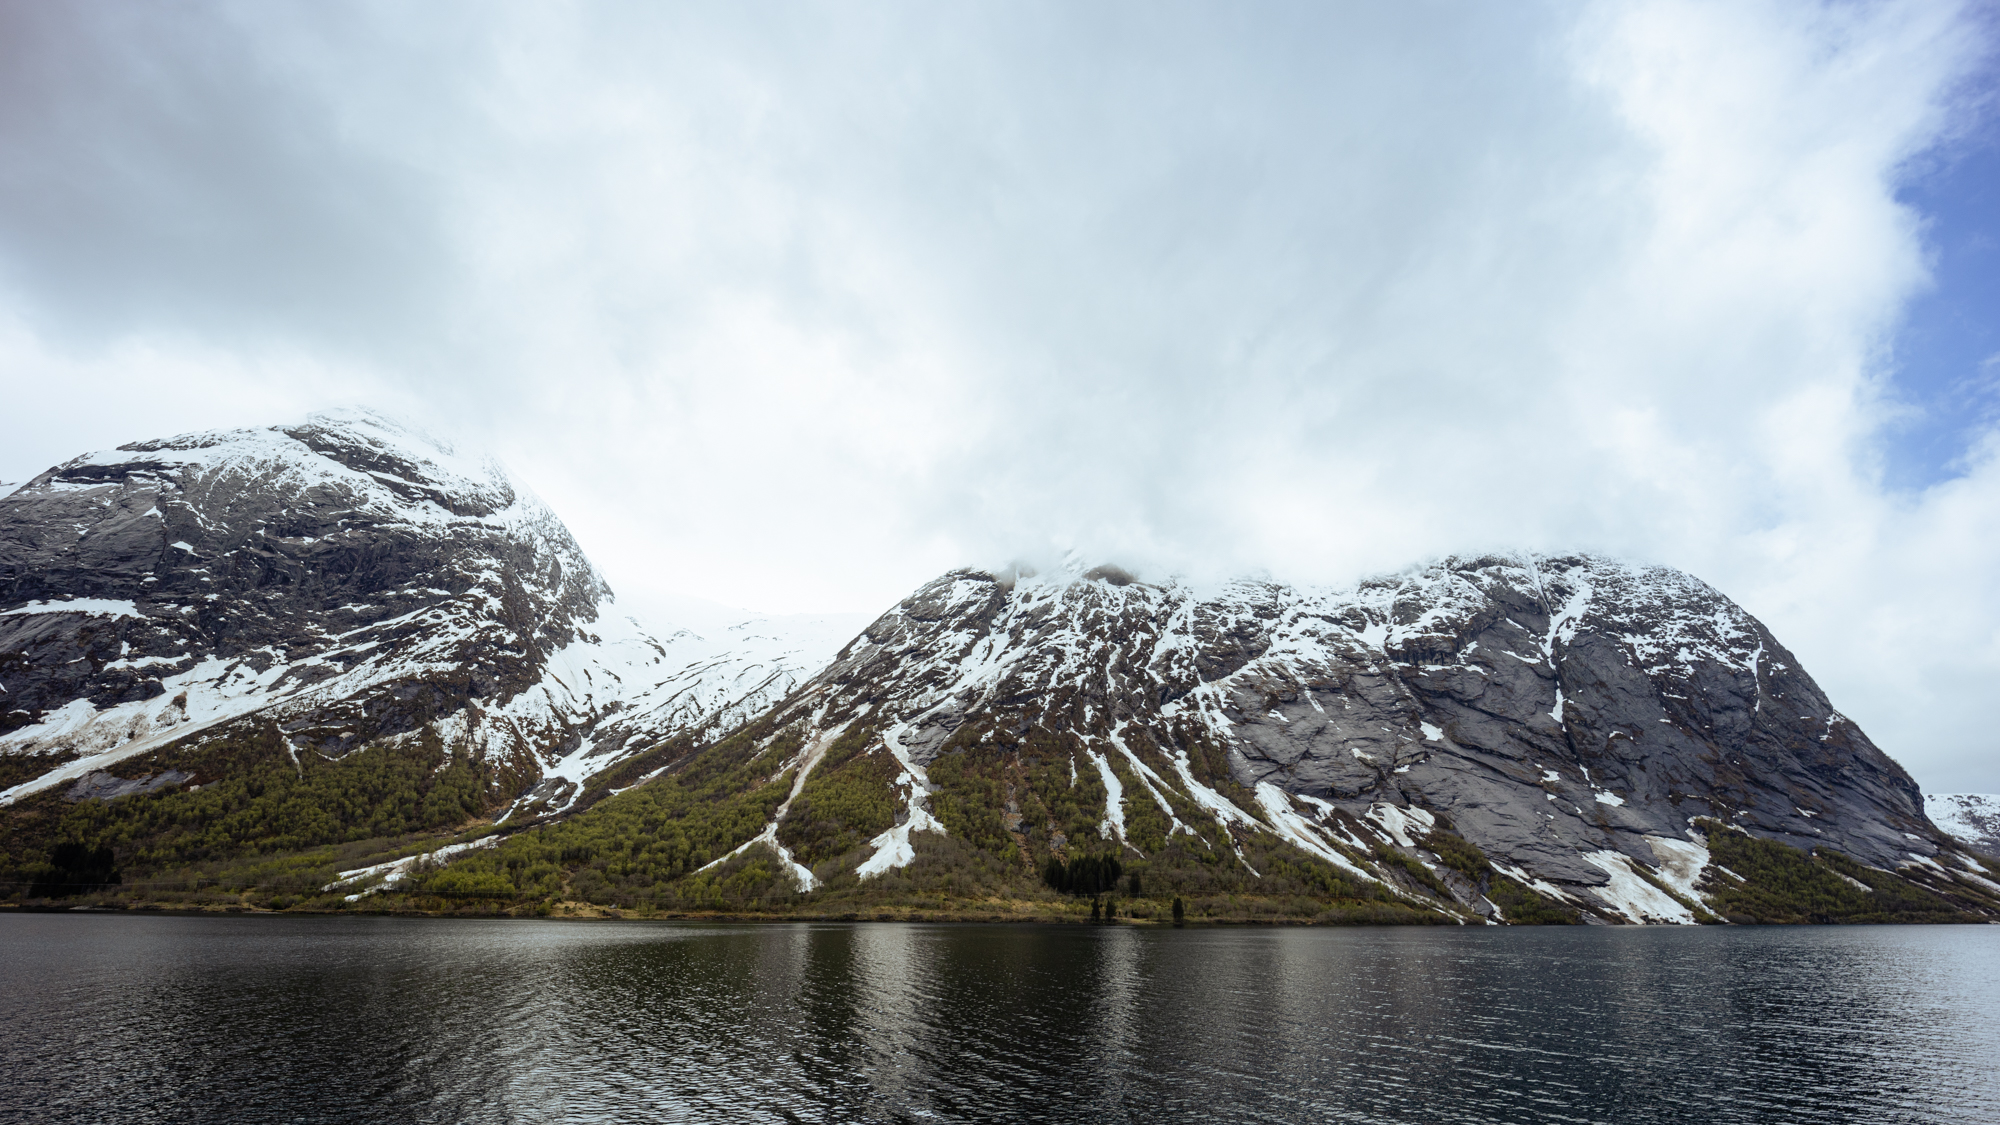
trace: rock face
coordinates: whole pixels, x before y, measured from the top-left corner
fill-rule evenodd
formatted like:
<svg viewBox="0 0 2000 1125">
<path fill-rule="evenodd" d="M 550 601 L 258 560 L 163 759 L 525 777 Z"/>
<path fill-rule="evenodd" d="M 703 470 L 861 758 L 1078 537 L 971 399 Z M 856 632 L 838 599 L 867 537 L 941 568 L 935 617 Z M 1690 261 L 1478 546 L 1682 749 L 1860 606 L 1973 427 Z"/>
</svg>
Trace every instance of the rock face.
<svg viewBox="0 0 2000 1125">
<path fill-rule="evenodd" d="M 1963 848 L 1993 845 L 1992 802 L 1963 796 L 1927 811 L 1916 784 L 1832 704 L 1765 627 L 1713 589 L 1682 573 L 1588 556 L 1461 557 L 1335 590 L 1244 580 L 1215 588 L 1139 581 L 1112 566 L 1047 574 L 958 571 L 931 582 L 845 644 L 840 620 L 753 622 L 707 639 L 685 630 L 651 633 L 617 611 L 611 593 L 559 520 L 497 467 L 380 416 L 348 412 L 289 426 L 187 435 L 83 456 L 0 494 L 0 769 L 0 805 L 45 792 L 16 813 L 68 801 L 208 801 L 182 755 L 234 731 L 278 769 L 347 758 L 377 745 L 478 764 L 479 810 L 571 813 L 580 798 L 685 770 L 701 785 L 701 833 L 649 821 L 690 865 L 714 865 L 762 846 L 800 889 L 859 883 L 907 867 L 942 834 L 966 861 L 1031 881 L 1046 861 L 1118 857 L 1234 895 L 1281 863 L 1299 888 L 1302 863 L 1409 908 L 1464 918 L 1546 908 L 1612 921 L 1696 921 L 1718 826 L 1801 848 L 1841 852 L 1843 888 L 1867 865 L 1998 911 L 2000 888 Z"/>
<path fill-rule="evenodd" d="M 1690 575 L 1593 556 L 1462 557 L 1344 589 L 1304 589 L 1248 580 L 1211 590 L 1138 582 L 1114 568 L 1047 576 L 960 571 L 933 581 L 873 624 L 786 705 L 810 727 L 797 766 L 806 773 L 828 740 L 857 722 L 878 726 L 880 751 L 894 755 L 902 813 L 861 868 L 864 875 L 909 862 L 911 832 L 943 831 L 929 805 L 939 756 L 993 740 L 1072 735 L 1072 769 L 1101 776 L 1106 806 L 1101 835 L 1123 844 L 1135 807 L 1155 803 L 1177 826 L 1211 818 L 1230 834 L 1269 833 L 1351 870 L 1359 852 L 1426 827 L 1440 814 L 1521 883 L 1615 920 L 1692 920 L 1656 883 L 1689 897 L 1708 856 L 1693 820 L 1705 817 L 1804 849 L 1828 845 L 1865 864 L 1891 870 L 1956 862 L 1954 843 L 1927 820 L 1917 785 L 1834 707 L 1767 628 Z"/>
<path fill-rule="evenodd" d="M 1944 831 L 1961 842 L 1989 856 L 2000 856 L 2000 795 L 1982 794 L 1931 794 L 1926 796 L 1925 805 L 1929 818 Z"/>
<path fill-rule="evenodd" d="M 294 753 L 337 757 L 374 742 L 437 734 L 446 746 L 495 766 L 496 801 L 531 793 L 560 809 L 587 776 L 643 743 L 738 722 L 789 691 L 825 657 L 776 630 L 722 644 L 682 631 L 656 636 L 616 612 L 611 593 L 557 517 L 496 466 L 376 414 L 317 414 L 301 425 L 185 435 L 86 455 L 45 472 L 0 498 L 0 755 L 46 755 L 49 768 L 0 794 L 0 803 L 102 770 L 125 758 L 238 722 L 277 723 Z"/>
</svg>

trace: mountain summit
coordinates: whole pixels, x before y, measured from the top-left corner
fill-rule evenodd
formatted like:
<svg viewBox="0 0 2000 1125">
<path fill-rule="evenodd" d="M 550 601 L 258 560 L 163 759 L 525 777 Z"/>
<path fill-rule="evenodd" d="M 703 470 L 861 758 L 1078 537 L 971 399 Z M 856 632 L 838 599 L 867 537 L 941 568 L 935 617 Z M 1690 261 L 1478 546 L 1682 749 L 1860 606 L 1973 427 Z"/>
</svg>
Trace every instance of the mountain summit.
<svg viewBox="0 0 2000 1125">
<path fill-rule="evenodd" d="M 115 769 L 149 753 L 251 728 L 272 733 L 290 761 L 337 760 L 363 747 L 424 741 L 478 769 L 481 791 L 470 810 L 521 802 L 559 810 L 575 800 L 585 777 L 618 758 L 626 744 L 735 724 L 784 694 L 825 658 L 765 629 L 734 646 L 681 631 L 656 636 L 618 612 L 611 592 L 559 519 L 499 466 L 380 414 L 354 411 L 315 415 L 300 425 L 191 434 L 85 455 L 46 471 L 0 499 L 0 751 L 11 770 L 0 804 Z"/>
<path fill-rule="evenodd" d="M 927 584 L 834 651 L 833 621 L 761 620 L 713 634 L 649 631 L 619 612 L 609 589 L 557 517 L 495 465 L 381 415 L 347 411 L 288 426 L 186 435 L 78 457 L 0 496 L 0 833 L 16 883 L 41 895 L 99 893 L 128 870 L 173 901 L 492 909 L 831 912 L 995 909 L 1005 916 L 1070 916 L 1110 892 L 1147 918 L 1178 902 L 1197 917 L 1404 921 L 1957 920 L 2000 916 L 2000 877 L 1966 840 L 1938 831 L 1913 780 L 1843 716 L 1766 627 L 1711 587 L 1681 572 L 1585 554 L 1459 557 L 1338 588 L 1142 581 L 1115 567 L 953 572 Z"/>
</svg>

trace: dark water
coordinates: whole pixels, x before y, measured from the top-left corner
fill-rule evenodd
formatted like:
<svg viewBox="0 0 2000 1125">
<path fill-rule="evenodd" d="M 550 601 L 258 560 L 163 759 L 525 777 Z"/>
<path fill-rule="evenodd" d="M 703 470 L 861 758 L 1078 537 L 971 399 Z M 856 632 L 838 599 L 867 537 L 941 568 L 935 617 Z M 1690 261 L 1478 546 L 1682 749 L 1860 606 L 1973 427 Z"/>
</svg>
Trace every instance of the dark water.
<svg viewBox="0 0 2000 1125">
<path fill-rule="evenodd" d="M 8 1121 L 227 1122 L 780 1121 L 1924 1122 L 2000 1122 L 2000 927 L 1491 930 L 1159 930 L 870 924 L 731 927 L 636 923 L 0 915 L 0 1118 Z"/>
</svg>

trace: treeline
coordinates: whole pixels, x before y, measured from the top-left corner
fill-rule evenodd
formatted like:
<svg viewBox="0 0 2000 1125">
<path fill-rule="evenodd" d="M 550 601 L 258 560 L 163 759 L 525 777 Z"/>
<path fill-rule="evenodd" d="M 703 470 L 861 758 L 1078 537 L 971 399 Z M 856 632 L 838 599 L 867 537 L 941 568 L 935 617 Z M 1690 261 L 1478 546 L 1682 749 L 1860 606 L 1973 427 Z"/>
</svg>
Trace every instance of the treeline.
<svg viewBox="0 0 2000 1125">
<path fill-rule="evenodd" d="M 89 847 L 72 841 L 56 845 L 47 864 L 36 872 L 28 895 L 37 898 L 59 898 L 100 892 L 122 882 L 112 849 L 105 847 Z"/>
<path fill-rule="evenodd" d="M 126 764 L 125 770 L 155 772 L 173 767 L 195 776 L 191 784 L 110 800 L 65 801 L 59 791 L 46 792 L 0 812 L 0 823 L 9 833 L 14 870 L 6 880 L 35 897 L 63 871 L 82 870 L 69 861 L 81 852 L 114 854 L 116 868 L 146 873 L 249 856 L 295 853 L 318 847 L 455 829 L 484 812 L 488 802 L 488 773 L 484 768 L 448 751 L 431 731 L 400 745 L 374 744 L 331 761 L 309 753 L 290 755 L 282 733 L 267 725 Z"/>
<path fill-rule="evenodd" d="M 767 716 L 704 748 L 685 741 L 661 746 L 621 768 L 619 789 L 662 767 L 666 772 L 560 820 L 527 828 L 440 868 L 414 870 L 393 889 L 362 899 L 358 908 L 543 912 L 578 903 L 641 912 L 846 914 L 890 909 L 947 911 L 985 902 L 1003 910 L 1069 918 L 1082 913 L 1076 899 L 1118 895 L 1119 917 L 1164 920 L 1177 899 L 1190 917 L 1336 922 L 1449 923 L 1464 918 L 1435 873 L 1399 852 L 1373 857 L 1405 884 L 1440 896 L 1434 904 L 1351 873 L 1267 834 L 1232 831 L 1166 788 L 1157 801 L 1123 758 L 1094 759 L 1076 738 L 1034 726 L 966 725 L 930 765 L 932 807 L 948 832 L 913 836 L 916 861 L 863 882 L 853 871 L 869 840 L 896 821 L 895 765 L 873 729 L 858 723 L 828 749 L 779 828 L 778 839 L 817 879 L 809 894 L 776 852 L 760 844 L 736 851 L 764 829 L 792 788 L 786 764 L 802 746 L 800 730 Z M 176 768 L 196 774 L 201 786 L 71 806 L 46 793 L 35 805 L 51 829 L 36 852 L 41 889 L 111 881 L 83 876 L 123 868 L 127 884 L 159 887 L 167 869 L 199 902 L 256 887 L 253 904 L 337 907 L 357 886 L 323 893 L 333 871 L 405 855 L 491 809 L 491 769 L 453 755 L 429 733 L 396 746 L 373 745 L 333 762 L 302 752 L 295 763 L 280 732 L 267 726 L 135 764 L 145 770 Z M 1575 917 L 1494 874 L 1480 851 L 1441 825 L 1426 844 L 1483 889 L 1517 922 L 1570 921 Z M 1102 769 L 1124 783 L 1127 850 L 1109 837 Z M 1134 753 L 1163 772 L 1172 768 L 1159 747 L 1134 739 Z M 598 777 L 588 793 L 594 798 L 610 785 Z"/>
<path fill-rule="evenodd" d="M 1809 923 L 1954 922 L 1979 920 L 1931 892 L 1889 873 L 1865 866 L 1829 848 L 1820 847 L 1811 854 L 1778 841 L 1749 836 L 1715 819 L 1698 818 L 1695 825 L 1706 834 L 1711 860 L 1704 889 L 1715 911 L 1730 921 L 1740 923 Z M 1725 868 L 1742 878 L 1734 878 L 1718 869 Z"/>
<path fill-rule="evenodd" d="M 1075 844 L 1100 835 L 1105 793 L 1098 770 L 1072 738 L 1033 727 L 1022 733 L 968 723 L 929 766 L 932 807 L 948 831 L 913 835 L 916 861 L 863 882 L 853 873 L 868 840 L 895 821 L 894 765 L 871 729 L 856 727 L 829 748 L 778 830 L 778 838 L 817 878 L 815 889 L 802 894 L 777 853 L 761 845 L 732 851 L 761 832 L 790 789 L 791 775 L 778 770 L 802 745 L 798 730 L 777 728 L 768 718 L 687 757 L 664 774 L 563 820 L 516 834 L 494 849 L 465 856 L 438 872 L 416 874 L 402 884 L 411 898 L 542 911 L 571 901 L 640 912 L 833 913 L 887 908 L 952 909 L 952 904 L 1046 902 L 1052 913 L 1075 909 L 1064 900 L 1122 893 L 1121 915 L 1164 920 L 1174 898 L 1195 918 L 1248 917 L 1334 922 L 1450 923 L 1461 915 L 1428 907 L 1262 834 L 1236 835 L 1189 807 L 1185 817 L 1202 830 L 1178 828 L 1145 854 L 1081 850 Z M 1139 814 L 1156 803 L 1129 801 L 1127 831 L 1149 823 Z M 1127 792 L 1143 791 L 1133 776 Z"/>
<path fill-rule="evenodd" d="M 1120 860 L 1114 855 L 1086 855 L 1065 863 L 1061 858 L 1051 857 L 1041 870 L 1045 885 L 1063 894 L 1079 896 L 1092 896 L 1116 890 L 1123 870 Z M 1135 896 L 1142 893 L 1141 885 L 1136 884 L 1131 893 Z"/>
</svg>

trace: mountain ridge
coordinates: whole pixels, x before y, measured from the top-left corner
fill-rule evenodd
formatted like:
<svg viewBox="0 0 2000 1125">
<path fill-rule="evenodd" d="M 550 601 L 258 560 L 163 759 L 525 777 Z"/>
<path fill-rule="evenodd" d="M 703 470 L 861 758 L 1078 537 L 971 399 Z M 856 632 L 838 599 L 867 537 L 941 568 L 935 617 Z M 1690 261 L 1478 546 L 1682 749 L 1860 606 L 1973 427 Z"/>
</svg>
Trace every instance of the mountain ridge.
<svg viewBox="0 0 2000 1125">
<path fill-rule="evenodd" d="M 610 590 L 553 512 L 496 465 L 380 415 L 353 411 L 316 415 L 301 425 L 183 435 L 80 456 L 35 477 L 0 501 L 0 676 L 7 689 L 0 753 L 72 759 L 0 792 L 0 805 L 230 723 L 264 717 L 284 727 L 289 751 L 335 756 L 369 741 L 431 733 L 507 775 L 494 781 L 563 806 L 592 764 L 628 741 L 739 721 L 789 689 L 815 659 L 775 633 L 719 644 L 683 629 L 657 637 L 617 610 Z"/>
<path fill-rule="evenodd" d="M 1707 817 L 1809 849 L 1832 837 L 1864 863 L 1880 867 L 1932 864 L 1951 847 L 1925 819 L 1915 783 L 1833 708 L 1766 629 L 1707 585 L 1678 572 L 1587 556 L 1484 556 L 1317 592 L 1256 579 L 1225 584 L 1210 597 L 1176 583 L 1142 584 L 1118 569 L 1072 567 L 1060 577 L 961 570 L 933 581 L 879 620 L 779 709 L 777 721 L 805 723 L 794 791 L 800 793 L 827 746 L 857 722 L 875 722 L 903 810 L 853 868 L 863 879 L 911 862 L 916 833 L 948 831 L 933 812 L 931 767 L 943 753 L 995 740 L 1011 746 L 1041 726 L 1070 739 L 1068 769 L 1098 774 L 1099 838 L 1144 855 L 1125 828 L 1135 800 L 1155 805 L 1170 825 L 1152 848 L 1211 819 L 1227 837 L 1202 840 L 1212 852 L 1240 829 L 1266 832 L 1354 876 L 1378 876 L 1353 857 L 1388 841 L 1411 847 L 1402 821 L 1444 813 L 1504 874 L 1559 900 L 1626 916 L 1692 919 L 1693 909 L 1647 889 L 1660 870 L 1680 871 L 1685 898 L 1707 860 L 1692 824 Z M 1738 774 L 1713 731 L 1784 760 L 1778 776 Z M 1071 833 L 1016 824 L 1007 828 L 1020 850 L 1041 855 L 1069 847 Z M 763 833 L 785 869 L 803 871 L 786 849 L 782 814 Z M 1639 757 L 1618 750 L 1619 739 L 1647 747 Z M 801 890 L 822 878 L 798 873 Z"/>
<path fill-rule="evenodd" d="M 352 410 L 289 426 L 183 435 L 73 458 L 0 497 L 0 815 L 13 821 L 7 862 L 47 889 L 55 844 L 203 886 L 339 906 L 450 902 L 468 908 L 821 910 L 817 903 L 1004 901 L 1061 916 L 1076 887 L 1114 884 L 1156 914 L 1165 895 L 1194 902 L 1197 915 L 1368 920 L 1690 922 L 1720 918 L 1897 919 L 2000 917 L 2000 873 L 1929 819 L 1915 781 L 1837 710 L 1768 629 L 1712 587 L 1680 571 L 1587 554 L 1513 553 L 1449 558 L 1340 586 L 1292 586 L 1266 578 L 1153 582 L 1072 556 L 1048 572 L 957 570 L 927 583 L 838 648 L 836 617 L 750 620 L 714 635 L 650 631 L 626 614 L 558 518 L 498 466 L 383 416 Z"/>
</svg>

